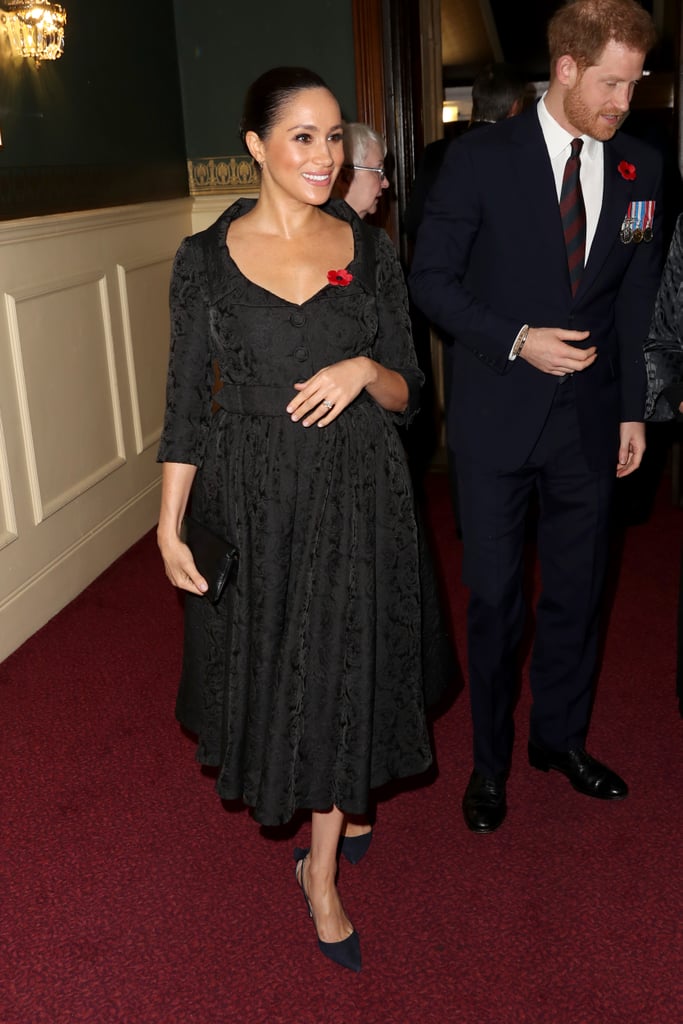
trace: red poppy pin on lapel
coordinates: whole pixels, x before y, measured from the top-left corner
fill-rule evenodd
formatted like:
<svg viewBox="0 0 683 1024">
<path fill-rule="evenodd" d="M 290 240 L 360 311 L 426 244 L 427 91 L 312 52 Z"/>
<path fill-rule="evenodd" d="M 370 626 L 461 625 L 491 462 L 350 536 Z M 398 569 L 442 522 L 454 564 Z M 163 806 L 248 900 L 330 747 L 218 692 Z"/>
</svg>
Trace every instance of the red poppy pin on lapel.
<svg viewBox="0 0 683 1024">
<path fill-rule="evenodd" d="M 621 161 L 618 165 L 617 169 L 622 177 L 623 178 L 628 181 L 633 181 L 637 178 L 636 171 L 636 166 L 626 161 Z"/>
</svg>

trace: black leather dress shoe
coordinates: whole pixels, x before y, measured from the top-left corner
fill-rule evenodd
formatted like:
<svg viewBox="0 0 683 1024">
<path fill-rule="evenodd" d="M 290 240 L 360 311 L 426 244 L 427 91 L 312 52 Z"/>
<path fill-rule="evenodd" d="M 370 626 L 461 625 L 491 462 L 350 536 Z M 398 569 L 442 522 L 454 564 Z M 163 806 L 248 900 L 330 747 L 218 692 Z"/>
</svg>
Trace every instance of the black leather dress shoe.
<svg viewBox="0 0 683 1024">
<path fill-rule="evenodd" d="M 506 776 L 487 777 L 474 770 L 472 774 L 465 792 L 462 805 L 465 821 L 469 829 L 480 834 L 487 834 L 496 830 L 502 823 L 505 817 L 507 809 L 506 798 Z"/>
<path fill-rule="evenodd" d="M 620 777 L 606 766 L 592 757 L 582 748 L 574 748 L 567 751 L 555 751 L 538 747 L 529 741 L 528 750 L 529 762 L 531 766 L 543 771 L 557 770 L 566 776 L 575 790 L 583 794 L 605 800 L 620 800 L 628 795 L 628 786 Z"/>
</svg>

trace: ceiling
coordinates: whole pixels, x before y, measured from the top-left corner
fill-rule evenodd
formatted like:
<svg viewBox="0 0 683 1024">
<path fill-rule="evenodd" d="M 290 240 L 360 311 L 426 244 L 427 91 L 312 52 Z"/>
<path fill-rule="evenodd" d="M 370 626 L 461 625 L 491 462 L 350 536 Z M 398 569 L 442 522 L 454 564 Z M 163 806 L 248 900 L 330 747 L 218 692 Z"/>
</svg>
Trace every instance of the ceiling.
<svg viewBox="0 0 683 1024">
<path fill-rule="evenodd" d="M 548 71 L 545 32 L 547 21 L 562 0 L 526 0 L 522 14 L 522 5 L 508 0 L 441 0 L 442 46 L 442 58 L 445 86 L 470 83 L 484 64 L 494 61 L 503 61 L 517 66 L 531 78 L 547 78 Z"/>
<path fill-rule="evenodd" d="M 561 0 L 448 0 L 441 0 L 442 54 L 444 86 L 456 86 L 471 83 L 482 66 L 493 61 L 504 61 L 517 67 L 530 80 L 545 80 L 548 76 L 546 29 L 548 21 L 561 4 Z M 640 0 L 644 7 L 655 14 L 662 42 L 653 58 L 656 63 L 668 65 L 676 48 L 671 42 L 679 30 L 680 0 Z"/>
</svg>

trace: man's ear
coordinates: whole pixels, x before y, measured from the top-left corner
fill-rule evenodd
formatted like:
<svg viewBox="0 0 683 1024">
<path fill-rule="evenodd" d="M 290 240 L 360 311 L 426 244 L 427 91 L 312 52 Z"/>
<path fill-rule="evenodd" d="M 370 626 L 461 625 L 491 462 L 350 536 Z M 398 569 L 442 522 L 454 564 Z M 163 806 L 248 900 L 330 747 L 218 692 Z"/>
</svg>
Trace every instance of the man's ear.
<svg viewBox="0 0 683 1024">
<path fill-rule="evenodd" d="M 578 76 L 578 65 L 571 55 L 566 54 L 557 59 L 555 70 L 555 76 L 559 83 L 568 88 L 572 88 L 576 83 Z"/>
</svg>

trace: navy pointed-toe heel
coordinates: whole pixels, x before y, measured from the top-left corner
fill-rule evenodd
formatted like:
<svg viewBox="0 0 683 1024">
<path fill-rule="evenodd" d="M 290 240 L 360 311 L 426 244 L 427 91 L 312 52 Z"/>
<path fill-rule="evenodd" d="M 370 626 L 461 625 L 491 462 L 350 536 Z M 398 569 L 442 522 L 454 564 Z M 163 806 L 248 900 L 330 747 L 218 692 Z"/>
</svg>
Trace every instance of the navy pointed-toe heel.
<svg viewBox="0 0 683 1024">
<path fill-rule="evenodd" d="M 340 851 L 347 861 L 355 865 L 365 856 L 369 849 L 373 834 L 372 830 L 356 836 L 346 837 L 342 837 L 340 847 Z"/>
<path fill-rule="evenodd" d="M 336 964 L 356 972 L 361 971 L 361 955 L 359 934 L 355 930 L 345 939 L 335 943 L 324 942 L 318 936 L 318 945 L 321 952 Z M 302 892 L 307 907 L 308 913 L 315 926 L 315 921 L 311 904 L 305 889 L 303 878 L 303 863 L 310 850 L 296 847 L 294 851 L 295 867 L 295 875 Z"/>
</svg>

